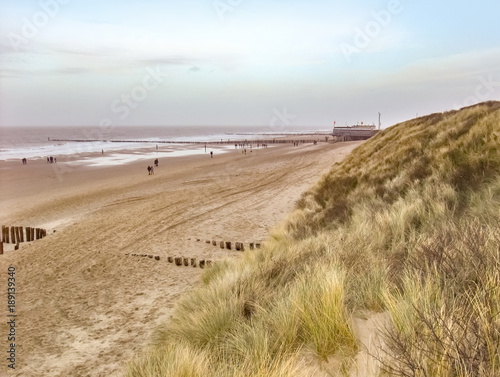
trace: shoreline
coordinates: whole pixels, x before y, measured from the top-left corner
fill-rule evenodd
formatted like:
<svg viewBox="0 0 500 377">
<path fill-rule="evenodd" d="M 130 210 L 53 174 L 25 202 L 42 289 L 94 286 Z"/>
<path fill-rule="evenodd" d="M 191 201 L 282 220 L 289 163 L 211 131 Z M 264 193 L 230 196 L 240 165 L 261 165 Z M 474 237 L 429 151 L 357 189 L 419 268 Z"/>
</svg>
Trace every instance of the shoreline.
<svg viewBox="0 0 500 377">
<path fill-rule="evenodd" d="M 39 129 L 29 127 L 25 129 L 11 128 L 0 129 L 2 133 L 2 140 L 0 144 L 0 160 L 16 160 L 25 157 L 29 159 L 40 157 L 67 155 L 78 153 L 108 151 L 114 150 L 147 148 L 155 145 L 181 148 L 190 145 L 194 147 L 202 145 L 224 145 L 220 142 L 228 145 L 249 142 L 255 145 L 266 141 L 270 144 L 280 139 L 300 139 L 306 141 L 312 137 L 319 138 L 321 134 L 329 132 L 325 130 L 309 130 L 300 127 L 296 131 L 274 132 L 264 127 L 244 128 L 239 132 L 233 127 L 189 127 L 180 129 L 171 127 L 118 128 L 111 130 L 97 130 L 93 128 L 60 129 L 48 127 Z M 80 142 L 61 141 L 57 140 L 77 140 Z"/>
<path fill-rule="evenodd" d="M 262 143 L 273 144 L 289 143 L 300 142 L 304 143 L 316 141 L 319 141 L 319 136 L 327 137 L 332 137 L 331 133 L 326 133 L 316 132 L 314 133 L 294 133 L 272 134 L 261 133 L 235 134 L 233 135 L 246 135 L 253 136 L 258 135 L 273 138 L 266 139 L 260 138 L 246 139 L 210 140 L 189 141 L 185 140 L 157 140 L 121 139 L 56 139 L 58 138 L 51 139 L 49 136 L 48 140 L 54 142 L 68 142 L 83 143 L 98 142 L 121 143 L 140 143 L 163 144 L 182 144 L 209 145 L 232 144 L 244 144 L 249 145 Z"/>
</svg>

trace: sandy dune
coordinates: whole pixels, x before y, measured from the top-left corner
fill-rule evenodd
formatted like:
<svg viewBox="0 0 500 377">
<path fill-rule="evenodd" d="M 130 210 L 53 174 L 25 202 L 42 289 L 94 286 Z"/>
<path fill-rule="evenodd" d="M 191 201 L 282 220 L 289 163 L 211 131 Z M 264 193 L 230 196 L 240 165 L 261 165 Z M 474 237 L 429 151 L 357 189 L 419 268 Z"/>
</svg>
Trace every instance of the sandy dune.
<svg viewBox="0 0 500 377">
<path fill-rule="evenodd" d="M 302 193 L 356 146 L 359 142 L 333 144 L 306 144 L 296 147 L 285 145 L 250 151 L 245 155 L 238 149 L 211 159 L 208 155 L 160 159 L 160 165 L 153 176 L 148 176 L 144 162 L 132 163 L 124 166 L 95 168 L 75 166 L 61 175 L 42 160 L 30 161 L 25 167 L 19 163 L 0 163 L 1 224 L 47 228 L 50 236 L 29 244 L 23 243 L 19 251 L 13 251 L 13 246 L 6 245 L 6 253 L 0 257 L 0 271 L 5 277 L 8 266 L 16 266 L 17 296 L 17 368 L 15 372 L 9 371 L 5 362 L 0 365 L 0 375 L 25 376 L 118 376 L 127 361 L 144 348 L 156 326 L 168 319 L 177 300 L 181 295 L 199 284 L 200 268 L 178 267 L 167 262 L 167 256 L 183 256 L 216 261 L 226 258 L 238 258 L 239 252 L 220 249 L 204 242 L 210 240 L 250 243 L 263 241 L 271 228 L 284 218 Z M 2 303 L 0 333 L 7 334 L 6 305 Z M 132 253 L 159 255 L 160 260 L 131 256 Z M 3 349 L 7 350 L 7 342 L 3 336 Z"/>
</svg>

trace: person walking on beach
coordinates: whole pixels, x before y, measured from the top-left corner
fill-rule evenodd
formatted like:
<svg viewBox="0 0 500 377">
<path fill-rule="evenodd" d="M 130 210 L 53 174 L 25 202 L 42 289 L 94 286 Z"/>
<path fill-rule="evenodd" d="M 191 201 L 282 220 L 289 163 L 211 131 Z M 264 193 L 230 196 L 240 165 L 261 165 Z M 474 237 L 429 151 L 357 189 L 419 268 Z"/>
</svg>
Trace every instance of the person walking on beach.
<svg viewBox="0 0 500 377">
<path fill-rule="evenodd" d="M 158 167 L 159 161 L 158 159 L 155 159 L 154 164 L 157 168 Z"/>
<path fill-rule="evenodd" d="M 148 165 L 147 169 L 148 171 L 148 175 L 151 175 L 151 166 Z"/>
<path fill-rule="evenodd" d="M 210 152 L 211 158 L 213 158 L 213 151 Z"/>
</svg>

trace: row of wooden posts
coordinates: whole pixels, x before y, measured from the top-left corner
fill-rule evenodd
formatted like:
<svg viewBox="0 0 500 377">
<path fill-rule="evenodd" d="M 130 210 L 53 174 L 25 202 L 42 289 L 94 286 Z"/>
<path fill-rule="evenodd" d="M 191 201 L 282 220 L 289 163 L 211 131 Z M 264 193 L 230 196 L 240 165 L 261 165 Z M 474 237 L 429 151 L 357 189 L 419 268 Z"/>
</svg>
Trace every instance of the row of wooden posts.
<svg viewBox="0 0 500 377">
<path fill-rule="evenodd" d="M 16 226 L 10 227 L 2 226 L 2 236 L 0 241 L 5 243 L 9 243 L 16 244 L 23 242 L 28 242 L 43 238 L 47 235 L 47 230 L 39 228 L 23 227 Z"/>
<path fill-rule="evenodd" d="M 218 243 L 221 249 L 233 250 L 232 249 L 233 244 L 232 242 L 224 241 L 220 241 L 218 242 L 214 240 L 210 241 L 211 240 L 207 240 L 206 243 L 208 244 L 212 243 L 213 246 L 217 246 Z M 239 242 L 235 242 L 234 244 L 235 250 L 240 251 L 245 251 L 245 247 L 243 243 Z M 249 243 L 250 250 L 252 250 L 256 248 L 258 249 L 262 248 L 260 243 Z"/>
<path fill-rule="evenodd" d="M 131 256 L 142 257 L 149 257 L 150 259 L 154 259 L 153 258 L 158 261 L 160 260 L 160 256 L 157 256 L 145 254 L 137 254 L 133 253 L 135 254 L 131 254 Z M 130 254 L 126 254 L 124 255 L 128 255 Z"/>
<path fill-rule="evenodd" d="M 37 240 L 45 237 L 47 233 L 46 229 L 28 227 L 16 226 L 9 227 L 5 226 L 2 226 L 2 229 L 0 241 L 0 255 L 3 254 L 3 243 L 11 243 L 16 245 L 15 250 L 19 250 L 19 244 L 23 242 L 29 242 Z"/>
<path fill-rule="evenodd" d="M 213 264 L 211 260 L 200 259 L 198 262 L 196 258 L 182 257 L 174 257 L 168 256 L 167 259 L 169 263 L 175 263 L 176 266 L 187 266 L 198 267 L 202 268 L 209 267 Z"/>
<path fill-rule="evenodd" d="M 176 257 L 168 256 L 166 260 L 170 263 L 175 263 L 176 266 L 187 266 L 198 267 L 202 268 L 209 267 L 213 264 L 211 260 L 200 259 L 198 262 L 196 258 L 180 257 Z M 139 257 L 147 257 L 151 259 L 160 260 L 160 256 L 151 255 L 145 254 L 138 254 L 134 253 L 129 255 Z M 130 254 L 125 254 L 128 255 Z"/>
</svg>

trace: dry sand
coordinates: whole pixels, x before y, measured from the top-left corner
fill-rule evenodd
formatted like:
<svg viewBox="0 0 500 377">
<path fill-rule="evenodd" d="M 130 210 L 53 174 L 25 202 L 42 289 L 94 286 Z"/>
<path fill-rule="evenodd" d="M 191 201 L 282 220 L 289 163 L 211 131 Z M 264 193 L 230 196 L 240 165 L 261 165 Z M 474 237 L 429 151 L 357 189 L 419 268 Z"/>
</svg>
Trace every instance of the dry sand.
<svg viewBox="0 0 500 377">
<path fill-rule="evenodd" d="M 9 371 L 4 356 L 0 365 L 0 376 L 120 376 L 127 361 L 147 346 L 154 329 L 169 318 L 176 302 L 181 295 L 200 284 L 201 268 L 179 267 L 167 262 L 167 256 L 183 256 L 216 261 L 227 258 L 236 258 L 241 254 L 207 244 L 206 240 L 241 242 L 246 243 L 264 241 L 272 227 L 285 217 L 301 194 L 361 142 L 331 144 L 322 142 L 318 144 L 284 145 L 262 149 L 247 150 L 246 156 L 236 149 L 211 159 L 209 155 L 163 158 L 153 176 L 148 176 L 145 161 L 114 167 L 98 167 L 73 166 L 69 171 L 62 161 L 58 162 L 58 171 L 42 160 L 30 161 L 24 167 L 20 162 L 0 163 L 0 190 L 1 206 L 0 223 L 9 226 L 29 226 L 47 228 L 49 235 L 44 239 L 22 244 L 18 252 L 6 244 L 6 254 L 0 256 L 1 280 L 6 287 L 8 266 L 15 266 L 17 287 L 16 372 Z M 6 302 L 1 303 L 0 350 L 5 357 L 7 349 Z M 160 256 L 160 260 L 131 256 L 132 253 Z"/>
</svg>

